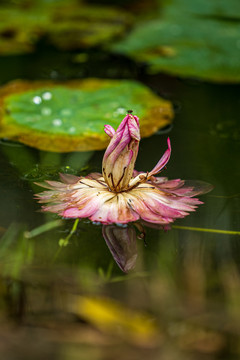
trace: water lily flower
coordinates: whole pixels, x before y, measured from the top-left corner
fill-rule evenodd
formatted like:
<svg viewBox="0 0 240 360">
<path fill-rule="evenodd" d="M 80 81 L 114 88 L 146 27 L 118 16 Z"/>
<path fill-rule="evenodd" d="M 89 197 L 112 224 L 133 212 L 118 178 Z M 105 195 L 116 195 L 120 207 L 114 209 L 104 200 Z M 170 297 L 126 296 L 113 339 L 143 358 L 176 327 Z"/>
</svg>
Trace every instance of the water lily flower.
<svg viewBox="0 0 240 360">
<path fill-rule="evenodd" d="M 47 204 L 41 209 L 55 213 L 65 218 L 88 218 L 92 221 L 107 224 L 117 223 L 124 224 L 141 220 L 148 223 L 166 225 L 178 218 L 183 218 L 196 208 L 196 206 L 203 203 L 193 196 L 210 191 L 212 189 L 211 185 L 201 182 L 192 184 L 179 179 L 169 180 L 165 177 L 155 177 L 166 165 L 170 157 L 171 151 L 170 139 L 167 140 L 168 148 L 154 168 L 149 172 L 137 172 L 134 167 L 138 151 L 140 138 L 139 119 L 131 114 L 127 114 L 116 131 L 109 125 L 105 125 L 105 132 L 111 139 L 103 157 L 102 168 L 102 173 L 92 173 L 85 177 L 65 174 L 60 174 L 61 182 L 55 181 L 46 181 L 38 185 L 50 189 L 36 195 L 39 202 Z"/>
</svg>

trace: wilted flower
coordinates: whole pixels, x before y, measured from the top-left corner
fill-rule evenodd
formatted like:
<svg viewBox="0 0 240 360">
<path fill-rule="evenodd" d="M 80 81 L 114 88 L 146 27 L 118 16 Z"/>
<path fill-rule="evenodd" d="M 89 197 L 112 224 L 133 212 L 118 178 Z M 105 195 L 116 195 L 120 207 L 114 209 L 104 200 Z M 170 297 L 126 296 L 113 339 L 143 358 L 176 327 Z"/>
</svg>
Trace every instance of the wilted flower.
<svg viewBox="0 0 240 360">
<path fill-rule="evenodd" d="M 182 218 L 195 209 L 197 205 L 203 203 L 192 196 L 211 191 L 211 185 L 201 182 L 192 184 L 179 179 L 169 180 L 165 177 L 155 177 L 166 165 L 170 157 L 171 151 L 170 141 L 168 138 L 168 148 L 154 168 L 149 173 L 139 172 L 134 170 L 140 140 L 139 119 L 129 113 L 123 120 L 116 131 L 109 125 L 105 125 L 105 132 L 110 136 L 111 140 L 104 154 L 102 166 L 102 173 L 92 173 L 85 177 L 81 177 L 65 174 L 60 174 L 62 182 L 52 181 L 47 181 L 38 185 L 51 190 L 36 195 L 40 203 L 47 203 L 43 210 L 55 213 L 66 218 L 88 218 L 93 221 L 105 224 L 118 223 L 126 223 L 136 221 L 140 219 L 146 222 L 165 225 L 171 223 L 177 218 Z"/>
</svg>

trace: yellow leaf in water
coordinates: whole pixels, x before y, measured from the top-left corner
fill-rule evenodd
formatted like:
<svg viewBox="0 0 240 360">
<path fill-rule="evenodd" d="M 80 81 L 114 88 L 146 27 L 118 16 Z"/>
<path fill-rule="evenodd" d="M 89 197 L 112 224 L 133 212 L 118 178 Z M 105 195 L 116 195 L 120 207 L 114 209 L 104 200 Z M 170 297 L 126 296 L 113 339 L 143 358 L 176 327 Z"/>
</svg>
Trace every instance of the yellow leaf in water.
<svg viewBox="0 0 240 360">
<path fill-rule="evenodd" d="M 97 298 L 76 296 L 74 304 L 74 312 L 98 328 L 102 331 L 110 333 L 117 336 L 122 336 L 128 340 L 144 344 L 145 345 L 155 342 L 158 332 L 157 326 L 154 318 L 146 314 L 128 309 L 118 302 L 108 298 L 99 297 Z"/>
</svg>

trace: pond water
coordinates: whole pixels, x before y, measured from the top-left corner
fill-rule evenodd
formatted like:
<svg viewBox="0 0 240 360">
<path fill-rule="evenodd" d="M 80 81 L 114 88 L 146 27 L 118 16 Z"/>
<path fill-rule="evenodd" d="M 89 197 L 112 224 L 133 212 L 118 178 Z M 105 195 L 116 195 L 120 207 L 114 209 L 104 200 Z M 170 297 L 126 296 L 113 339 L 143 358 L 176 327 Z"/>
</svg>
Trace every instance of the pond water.
<svg viewBox="0 0 240 360">
<path fill-rule="evenodd" d="M 193 80 L 184 80 L 164 75 L 147 75 L 144 68 L 136 65 L 124 57 L 111 56 L 99 51 L 88 51 L 85 64 L 71 63 L 73 54 L 54 51 L 46 48 L 40 48 L 33 55 L 0 57 L 0 84 L 17 78 L 28 79 L 66 79 L 91 77 L 136 79 L 147 85 L 156 93 L 173 102 L 175 109 L 174 123 L 153 136 L 142 140 L 136 165 L 137 170 L 151 170 L 166 149 L 166 138 L 170 136 L 173 150 L 170 161 L 164 174 L 170 178 L 201 180 L 214 184 L 214 191 L 200 197 L 204 202 L 195 213 L 175 222 L 171 230 L 167 231 L 147 227 L 145 239 L 139 238 L 131 250 L 133 255 L 137 255 L 135 269 L 127 274 L 123 273 L 116 263 L 102 235 L 102 227 L 85 220 L 79 222 L 76 230 L 63 247 L 59 245 L 60 239 L 66 239 L 74 225 L 74 220 L 60 220 L 56 215 L 40 213 L 40 206 L 32 196 L 41 189 L 33 182 L 48 179 L 58 179 L 58 172 L 86 175 L 91 172 L 100 171 L 103 151 L 79 153 L 60 154 L 41 151 L 3 139 L 0 144 L 0 230 L 2 237 L 0 243 L 0 315 L 2 322 L 0 337 L 5 341 L 0 344 L 3 359 L 115 359 L 123 356 L 128 359 L 142 359 L 149 355 L 153 359 L 196 359 L 213 357 L 230 360 L 240 355 L 240 324 L 240 238 L 239 169 L 240 139 L 239 115 L 240 105 L 240 87 L 236 85 L 209 84 Z M 36 235 L 30 231 L 44 224 L 52 224 L 53 228 Z"/>
</svg>

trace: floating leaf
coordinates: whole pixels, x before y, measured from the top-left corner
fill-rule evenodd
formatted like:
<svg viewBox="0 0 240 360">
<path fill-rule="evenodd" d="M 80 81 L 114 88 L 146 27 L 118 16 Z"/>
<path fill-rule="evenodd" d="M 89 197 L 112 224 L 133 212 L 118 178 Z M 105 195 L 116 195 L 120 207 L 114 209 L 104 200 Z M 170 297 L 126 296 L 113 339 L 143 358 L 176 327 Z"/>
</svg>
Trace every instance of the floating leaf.
<svg viewBox="0 0 240 360">
<path fill-rule="evenodd" d="M 53 13 L 51 24 L 48 29 L 49 40 L 56 46 L 61 49 L 74 49 L 84 47 L 95 46 L 112 40 L 116 37 L 118 37 L 123 34 L 132 19 L 127 13 L 110 7 L 96 6 L 80 6 L 76 7 L 71 7 L 61 8 Z"/>
<path fill-rule="evenodd" d="M 155 319 L 147 314 L 131 310 L 127 308 L 120 303 L 109 298 L 100 297 L 90 298 L 92 297 L 73 296 L 69 305 L 72 312 L 81 317 L 96 327 L 101 331 L 121 336 L 128 339 L 128 341 L 140 343 L 144 346 L 145 345 L 153 343 L 157 340 L 160 341 L 160 337 L 158 335 L 158 328 Z"/>
<path fill-rule="evenodd" d="M 240 4 L 239 0 L 216 0 L 218 1 L 210 0 L 196 0 L 192 1 L 186 0 L 167 0 L 166 5 L 168 5 L 164 7 L 164 13 L 168 15 L 177 16 L 179 12 L 187 14 L 188 16 L 195 15 L 208 16 L 217 18 L 232 19 L 240 19 Z"/>
<path fill-rule="evenodd" d="M 105 148 L 109 141 L 103 130 L 104 124 L 109 124 L 116 128 L 130 107 L 140 117 L 142 136 L 150 136 L 160 128 L 170 123 L 173 116 L 171 103 L 158 97 L 146 87 L 138 82 L 126 80 L 114 80 L 86 79 L 79 81 L 71 81 L 64 83 L 56 83 L 48 81 L 31 82 L 23 81 L 16 81 L 3 86 L 0 90 L 0 136 L 16 140 L 28 145 L 43 150 L 63 152 L 96 150 Z"/>
<path fill-rule="evenodd" d="M 99 45 L 107 41 L 113 40 L 117 36 L 121 35 L 126 30 L 132 19 L 130 15 L 124 11 L 112 7 L 102 6 L 100 7 L 83 5 L 75 0 L 63 1 L 37 1 L 21 3 L 17 6 L 5 6 L 0 8 L 0 54 L 19 54 L 33 51 L 37 42 L 42 36 L 46 36 L 52 44 L 62 49 L 72 49 L 82 47 L 87 47 L 95 45 Z"/>
<path fill-rule="evenodd" d="M 44 29 L 47 25 L 45 24 L 48 23 L 47 19 L 46 14 L 39 12 L 25 11 L 13 8 L 0 8 L 0 54 L 16 54 L 32 52 L 34 48 L 35 43 L 39 40 L 40 36 L 45 32 Z"/>
<path fill-rule="evenodd" d="M 163 9 L 163 14 L 159 14 L 156 19 L 139 24 L 126 39 L 121 41 L 113 46 L 112 49 L 117 52 L 127 54 L 139 61 L 146 62 L 149 66 L 149 72 L 153 73 L 160 72 L 164 72 L 185 77 L 195 77 L 220 82 L 240 82 L 240 42 L 239 38 L 240 28 L 240 8 L 239 3 L 236 9 L 235 18 L 232 18 L 234 14 L 233 11 L 229 12 L 230 4 L 235 4 L 237 0 L 231 0 L 224 5 L 222 0 L 219 7 L 212 1 L 197 1 L 197 7 L 193 6 L 187 7 L 190 3 L 185 0 L 172 0 L 165 2 Z"/>
</svg>

